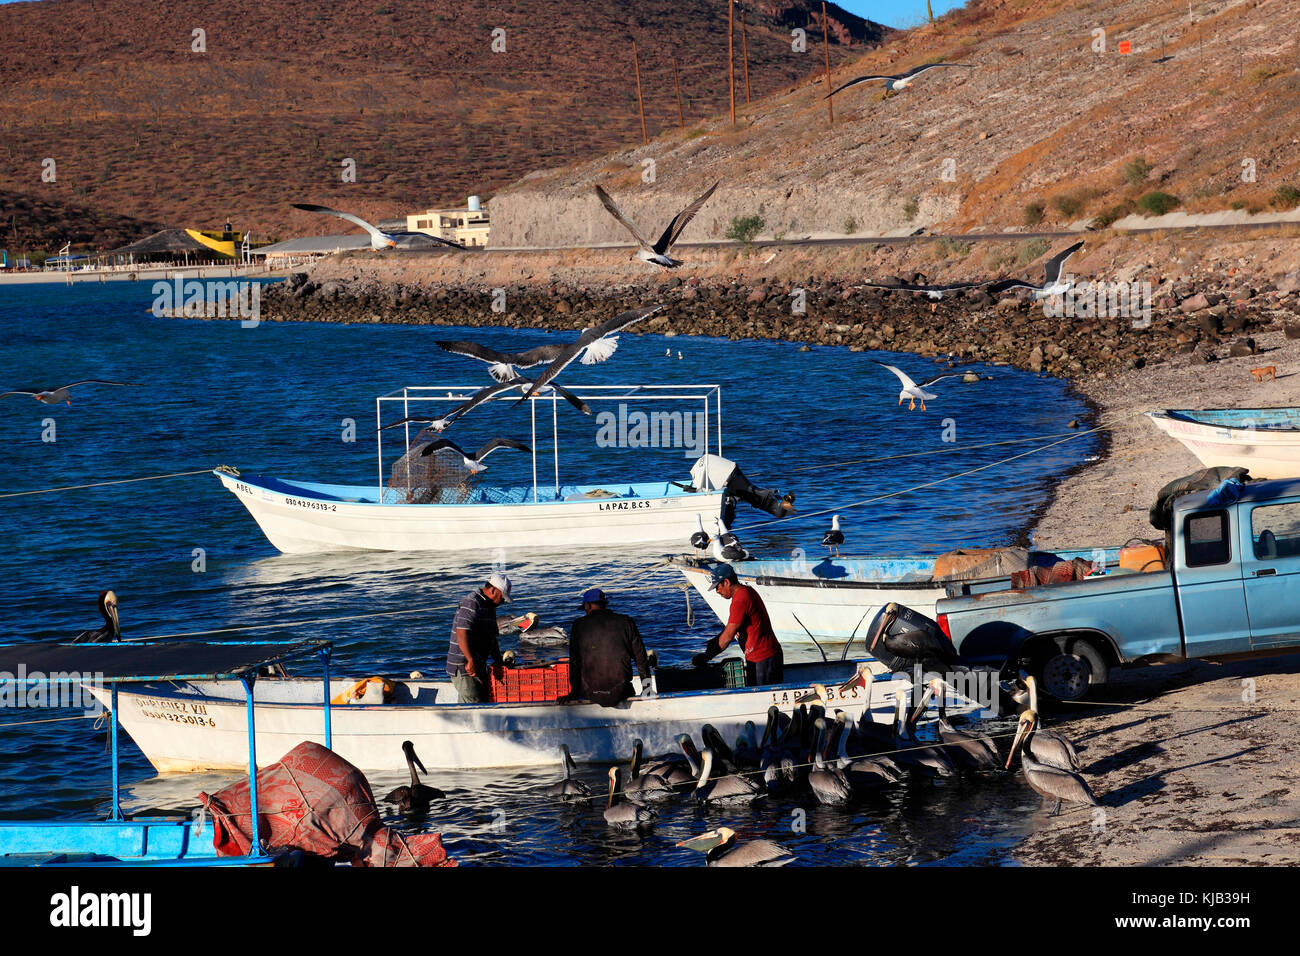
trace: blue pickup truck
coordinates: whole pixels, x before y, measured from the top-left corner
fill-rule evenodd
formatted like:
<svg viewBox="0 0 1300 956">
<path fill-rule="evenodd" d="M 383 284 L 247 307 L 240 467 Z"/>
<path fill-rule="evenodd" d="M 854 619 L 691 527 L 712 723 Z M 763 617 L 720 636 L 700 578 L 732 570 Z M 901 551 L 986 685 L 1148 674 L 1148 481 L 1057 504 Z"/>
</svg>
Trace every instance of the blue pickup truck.
<svg viewBox="0 0 1300 956">
<path fill-rule="evenodd" d="M 1034 673 L 1043 689 L 1059 699 L 1078 699 L 1106 680 L 1112 667 L 1189 658 L 1223 659 L 1300 650 L 1300 478 L 1246 483 L 1233 503 L 1212 504 L 1222 498 L 1204 490 L 1178 498 L 1173 507 L 1173 546 L 1168 569 L 1124 573 L 1112 568 L 1106 574 L 1068 583 L 974 594 L 955 584 L 936 605 L 938 623 L 965 662 Z"/>
</svg>

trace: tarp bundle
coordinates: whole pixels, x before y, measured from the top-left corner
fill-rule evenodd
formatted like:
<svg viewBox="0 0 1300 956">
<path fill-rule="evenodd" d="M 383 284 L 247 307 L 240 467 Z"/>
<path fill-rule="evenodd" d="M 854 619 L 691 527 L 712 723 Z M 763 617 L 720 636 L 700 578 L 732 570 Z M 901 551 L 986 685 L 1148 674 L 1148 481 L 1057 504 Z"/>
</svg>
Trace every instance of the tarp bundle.
<svg viewBox="0 0 1300 956">
<path fill-rule="evenodd" d="M 1173 506 L 1178 497 L 1197 491 L 1218 488 L 1228 482 L 1242 483 L 1250 480 L 1248 470 L 1240 467 L 1220 466 L 1204 469 L 1172 481 L 1161 488 L 1149 513 L 1149 521 L 1156 529 L 1167 532 L 1171 531 Z M 1227 503 L 1237 499 L 1231 496 Z"/>
<path fill-rule="evenodd" d="M 357 768 L 319 744 L 305 741 L 286 754 L 282 760 L 257 772 L 259 835 L 267 846 L 276 849 L 296 849 L 326 859 L 351 862 L 353 866 L 372 867 L 453 866 L 457 864 L 448 857 L 438 834 L 404 836 L 382 824 L 367 780 Z M 218 856 L 247 855 L 251 844 L 250 786 L 246 779 L 213 795 L 199 793 L 201 804 L 214 818 L 214 843 Z"/>
<path fill-rule="evenodd" d="M 1028 549 L 1016 547 L 1005 548 L 959 549 L 939 556 L 935 560 L 932 576 L 933 582 L 956 582 L 1005 577 L 1017 571 L 1022 571 L 1031 567 Z"/>
<path fill-rule="evenodd" d="M 1011 573 L 1011 589 L 1020 589 L 1042 585 L 1050 585 L 1082 580 L 1098 568 L 1093 563 L 1081 558 L 1076 558 L 1070 561 L 1061 561 L 1049 567 L 1035 567 L 1022 571 Z"/>
</svg>

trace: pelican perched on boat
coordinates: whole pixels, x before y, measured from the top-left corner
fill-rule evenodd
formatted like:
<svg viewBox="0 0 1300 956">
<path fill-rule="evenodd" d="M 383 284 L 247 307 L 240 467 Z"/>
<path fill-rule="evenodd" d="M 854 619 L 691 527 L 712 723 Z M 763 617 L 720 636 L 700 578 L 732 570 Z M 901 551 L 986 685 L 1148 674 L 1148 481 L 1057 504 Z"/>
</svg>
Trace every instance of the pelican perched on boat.
<svg viewBox="0 0 1300 956">
<path fill-rule="evenodd" d="M 637 802 L 649 801 L 654 802 L 670 799 L 675 793 L 673 786 L 662 776 L 656 773 L 650 772 L 642 767 L 642 758 L 643 742 L 639 737 L 633 740 L 633 751 L 629 767 L 628 780 L 624 788 L 624 792 L 628 799 Z"/>
<path fill-rule="evenodd" d="M 776 867 L 783 866 L 795 859 L 794 855 L 774 841 L 762 839 L 736 843 L 736 833 L 727 827 L 721 827 L 685 841 L 678 842 L 677 846 L 705 852 L 706 867 Z"/>
<path fill-rule="evenodd" d="M 704 528 L 701 514 L 697 513 L 697 526 L 698 530 L 691 535 L 690 542 L 697 552 L 702 552 L 709 547 L 711 539 Z"/>
<path fill-rule="evenodd" d="M 620 828 L 634 828 L 651 825 L 656 821 L 658 815 L 655 811 L 624 800 L 620 802 L 620 775 L 617 767 L 610 767 L 609 772 L 609 800 L 603 814 L 608 826 Z"/>
<path fill-rule="evenodd" d="M 808 784 L 817 800 L 824 805 L 840 805 L 849 801 L 853 795 L 851 786 L 837 764 L 827 764 L 823 756 L 842 727 L 837 723 L 834 730 L 829 730 L 825 717 L 820 717 L 813 723 L 817 730 L 817 742 L 813 755 L 813 767 L 808 776 Z"/>
<path fill-rule="evenodd" d="M 1032 744 L 1039 717 L 1032 709 L 1020 714 L 1016 735 L 1005 765 L 1008 771 L 1018 749 L 1021 754 L 1021 765 L 1025 779 L 1031 788 L 1044 797 L 1054 800 L 1055 804 L 1050 816 L 1054 816 L 1059 813 L 1064 802 L 1080 803 L 1092 806 L 1100 805 L 1084 780 L 1076 773 L 1040 762 L 1034 758 Z"/>
<path fill-rule="evenodd" d="M 748 777 L 730 774 L 714 778 L 712 774 L 715 758 L 712 749 L 706 747 L 702 752 L 702 765 L 699 778 L 694 794 L 697 801 L 704 804 L 719 805 L 749 804 L 765 796 L 765 789 Z"/>
<path fill-rule="evenodd" d="M 591 790 L 584 782 L 573 777 L 576 767 L 567 744 L 561 745 L 563 776 L 562 780 L 548 787 L 546 792 L 547 796 L 565 801 L 590 798 L 592 794 Z"/>
<path fill-rule="evenodd" d="M 900 634 L 893 634 L 889 632 L 897 617 L 899 606 L 892 602 L 886 606 L 886 611 L 868 647 L 869 653 L 874 653 L 879 643 L 893 655 L 921 664 L 923 670 L 938 671 L 948 671 L 957 661 L 957 654 L 951 642 L 937 633 L 922 629 L 913 629 Z"/>
<path fill-rule="evenodd" d="M 918 721 L 931 699 L 936 699 L 938 708 L 937 731 L 949 757 L 958 768 L 982 771 L 997 771 L 1002 769 L 1002 760 L 994 742 L 986 735 L 975 732 L 957 730 L 947 719 L 946 700 L 947 685 L 942 679 L 937 678 L 929 682 L 921 701 L 913 712 L 911 723 Z"/>
<path fill-rule="evenodd" d="M 1035 732 L 1025 746 L 1037 761 L 1065 771 L 1077 772 L 1081 769 L 1076 750 L 1071 741 L 1059 732 L 1040 729 L 1036 719 L 1035 724 Z M 1038 701 L 1035 677 L 1027 674 L 1023 680 L 1029 695 L 1028 711 L 1038 715 Z"/>
<path fill-rule="evenodd" d="M 520 642 L 544 646 L 554 646 L 567 644 L 569 637 L 568 633 L 564 628 L 557 626 L 543 626 L 538 623 L 538 616 L 536 612 L 528 612 L 521 616 L 504 622 L 499 626 L 499 633 L 503 635 L 516 633 Z"/>
<path fill-rule="evenodd" d="M 406 759 L 410 775 L 410 784 L 397 787 L 387 795 L 386 800 L 398 806 L 402 811 L 412 813 L 422 813 L 427 811 L 432 800 L 445 798 L 445 792 L 423 784 L 420 780 L 416 770 L 417 766 L 421 773 L 428 773 L 415 751 L 412 741 L 403 741 L 401 747 Z"/>
<path fill-rule="evenodd" d="M 111 590 L 101 591 L 98 597 L 98 608 L 105 621 L 104 625 L 98 628 L 80 631 L 70 639 L 70 643 L 100 643 L 120 641 L 121 637 L 117 595 Z"/>
<path fill-rule="evenodd" d="M 600 201 L 607 210 L 638 242 L 638 250 L 635 257 L 645 262 L 668 268 L 676 268 L 683 262 L 674 259 L 668 254 L 685 228 L 716 189 L 720 182 L 715 182 L 703 194 L 674 216 L 658 240 L 652 244 L 601 186 L 596 184 L 595 190 Z"/>
<path fill-rule="evenodd" d="M 728 563 L 752 560 L 752 555 L 740 543 L 738 538 L 733 532 L 723 530 L 720 518 L 714 517 L 715 535 L 709 547 L 709 554 L 720 562 Z"/>
</svg>

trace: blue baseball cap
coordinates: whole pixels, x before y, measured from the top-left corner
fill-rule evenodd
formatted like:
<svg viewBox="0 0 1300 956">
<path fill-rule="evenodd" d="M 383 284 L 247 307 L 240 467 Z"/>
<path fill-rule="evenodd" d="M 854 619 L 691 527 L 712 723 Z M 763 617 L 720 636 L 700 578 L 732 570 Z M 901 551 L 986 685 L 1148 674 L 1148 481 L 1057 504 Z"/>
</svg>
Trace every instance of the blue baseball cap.
<svg viewBox="0 0 1300 956">
<path fill-rule="evenodd" d="M 601 604 L 606 603 L 606 596 L 604 591 L 599 588 L 593 588 L 586 591 L 582 596 L 582 602 L 584 605 L 588 603 L 597 603 Z"/>
<path fill-rule="evenodd" d="M 721 563 L 712 568 L 711 573 L 711 582 L 709 590 L 715 590 L 723 582 L 729 580 L 738 580 L 737 575 L 733 566 L 726 563 Z"/>
</svg>

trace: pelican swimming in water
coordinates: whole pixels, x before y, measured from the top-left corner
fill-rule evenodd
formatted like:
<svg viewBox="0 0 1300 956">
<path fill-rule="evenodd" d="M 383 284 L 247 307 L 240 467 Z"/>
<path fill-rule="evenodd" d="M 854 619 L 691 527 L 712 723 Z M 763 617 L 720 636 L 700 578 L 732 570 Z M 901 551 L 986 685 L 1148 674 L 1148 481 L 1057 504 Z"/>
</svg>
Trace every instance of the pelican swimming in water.
<svg viewBox="0 0 1300 956">
<path fill-rule="evenodd" d="M 116 642 L 121 639 L 120 623 L 118 613 L 118 600 L 116 595 L 112 590 L 101 591 L 98 598 L 99 610 L 105 621 L 104 626 L 91 630 L 83 630 L 71 638 L 71 643 L 93 643 Z"/>
<path fill-rule="evenodd" d="M 801 718 L 800 711 L 796 710 L 785 727 L 784 733 L 779 733 L 780 711 L 775 704 L 769 707 L 767 724 L 762 738 L 759 769 L 762 773 L 765 787 L 772 793 L 783 793 L 795 789 L 802 781 L 807 769 L 800 767 L 797 750 L 800 733 L 799 722 Z"/>
<path fill-rule="evenodd" d="M 912 723 L 917 722 L 932 698 L 937 700 L 938 706 L 937 732 L 940 740 L 945 746 L 947 755 L 959 768 L 983 771 L 998 771 L 1002 769 L 1002 761 L 995 744 L 988 736 L 980 733 L 959 731 L 947 721 L 946 700 L 947 685 L 942 679 L 934 679 L 929 683 L 920 703 L 913 712 Z"/>
<path fill-rule="evenodd" d="M 902 769 L 886 755 L 865 755 L 854 757 L 848 753 L 848 744 L 857 726 L 851 716 L 841 713 L 838 718 L 843 726 L 838 736 L 838 755 L 836 766 L 854 792 L 872 791 L 901 782 L 907 776 Z"/>
<path fill-rule="evenodd" d="M 603 814 L 606 824 L 612 827 L 628 829 L 651 825 L 656 821 L 658 815 L 655 811 L 624 800 L 620 802 L 620 775 L 617 767 L 610 767 L 609 772 L 609 794 L 608 803 Z"/>
<path fill-rule="evenodd" d="M 750 804 L 766 795 L 764 789 L 751 778 L 730 774 L 714 778 L 712 774 L 715 758 L 712 749 L 706 747 L 702 752 L 703 761 L 694 795 L 697 802 L 714 805 Z"/>
<path fill-rule="evenodd" d="M 817 744 L 814 750 L 813 759 L 814 766 L 808 776 L 808 784 L 817 800 L 824 805 L 840 805 L 849 801 L 853 794 L 852 789 L 844 774 L 836 764 L 827 764 L 824 758 L 825 751 L 829 748 L 842 727 L 837 723 L 834 730 L 829 730 L 825 717 L 819 717 L 814 723 L 818 733 Z"/>
<path fill-rule="evenodd" d="M 399 786 L 386 796 L 385 800 L 398 806 L 402 811 L 412 813 L 422 813 L 428 811 L 432 799 L 441 799 L 445 797 L 445 792 L 421 783 L 416 771 L 417 765 L 420 773 L 428 773 L 415 752 L 412 741 L 403 741 L 401 746 L 406 758 L 411 780 L 410 785 Z"/>
<path fill-rule="evenodd" d="M 674 788 L 665 777 L 642 767 L 642 758 L 643 742 L 639 737 L 633 740 L 633 751 L 630 763 L 628 780 L 623 790 L 629 800 L 640 802 L 646 801 L 655 802 L 670 799 L 675 793 Z"/>
<path fill-rule="evenodd" d="M 678 842 L 677 846 L 705 852 L 706 867 L 782 867 L 794 859 L 794 855 L 774 841 L 762 839 L 736 844 L 736 833 L 725 826 L 684 841 Z"/>
<path fill-rule="evenodd" d="M 562 780 L 548 787 L 546 792 L 547 796 L 567 801 L 590 798 L 593 794 L 589 787 L 582 781 L 571 776 L 577 769 L 567 745 L 561 745 L 562 761 L 564 776 Z"/>
<path fill-rule="evenodd" d="M 656 242 L 651 244 L 643 234 L 618 205 L 600 185 L 594 186 L 598 197 L 607 210 L 638 242 L 638 250 L 635 257 L 645 262 L 655 264 L 664 268 L 676 268 L 683 262 L 674 259 L 668 254 L 685 228 L 716 189 L 720 182 L 715 182 L 711 187 L 674 217 Z"/>
<path fill-rule="evenodd" d="M 921 744 L 914 735 L 912 723 L 909 719 L 904 694 L 900 693 L 896 695 L 896 714 L 894 730 L 895 748 L 899 752 L 889 755 L 898 764 L 932 778 L 956 776 L 957 770 L 943 748 Z"/>
<path fill-rule="evenodd" d="M 1021 754 L 1021 765 L 1025 779 L 1031 788 L 1044 797 L 1055 801 L 1055 805 L 1049 816 L 1056 816 L 1060 811 L 1063 803 L 1069 802 L 1095 806 L 1100 805 L 1085 781 L 1076 773 L 1040 762 L 1034 758 L 1032 744 L 1038 720 L 1037 712 L 1028 710 L 1020 715 L 1016 734 L 1005 765 L 1008 771 L 1018 749 Z"/>
<path fill-rule="evenodd" d="M 66 385 L 44 389 L 40 388 L 20 389 L 11 390 L 0 394 L 0 398 L 15 395 L 27 395 L 41 403 L 50 405 L 62 403 L 71 404 L 69 389 L 77 386 L 93 384 L 127 387 L 140 387 L 138 383 L 132 383 L 97 380 L 83 380 Z"/>
</svg>

